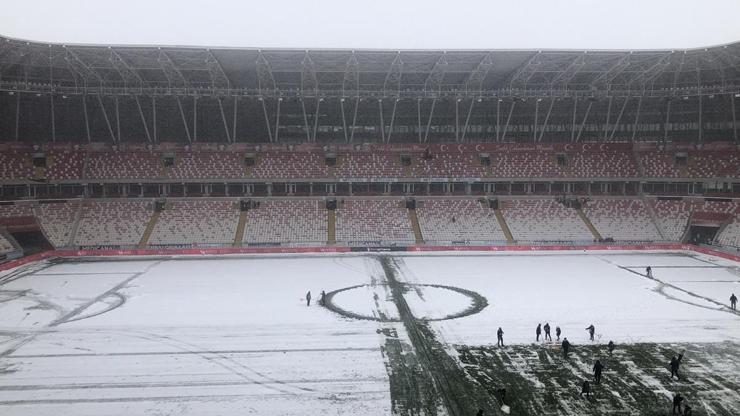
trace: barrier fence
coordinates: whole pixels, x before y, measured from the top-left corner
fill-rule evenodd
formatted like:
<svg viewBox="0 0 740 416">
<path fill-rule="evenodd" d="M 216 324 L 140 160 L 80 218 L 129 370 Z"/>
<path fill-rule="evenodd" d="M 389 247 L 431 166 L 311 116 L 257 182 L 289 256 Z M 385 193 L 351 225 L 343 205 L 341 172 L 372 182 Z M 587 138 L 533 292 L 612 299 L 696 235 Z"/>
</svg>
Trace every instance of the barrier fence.
<svg viewBox="0 0 740 416">
<path fill-rule="evenodd" d="M 650 244 L 616 245 L 593 244 L 577 246 L 571 245 L 489 245 L 475 246 L 471 245 L 433 246 L 405 246 L 366 247 L 327 246 L 317 247 L 265 247 L 217 248 L 153 249 L 114 249 L 92 250 L 52 250 L 27 256 L 0 264 L 0 271 L 10 270 L 24 265 L 49 258 L 100 257 L 133 256 L 201 256 L 251 254 L 296 254 L 319 253 L 375 252 L 413 252 L 417 253 L 450 251 L 457 252 L 526 252 L 549 251 L 657 251 L 676 250 L 691 251 L 719 257 L 733 261 L 740 262 L 740 256 L 704 247 L 687 244 L 673 243 L 669 244 Z"/>
</svg>

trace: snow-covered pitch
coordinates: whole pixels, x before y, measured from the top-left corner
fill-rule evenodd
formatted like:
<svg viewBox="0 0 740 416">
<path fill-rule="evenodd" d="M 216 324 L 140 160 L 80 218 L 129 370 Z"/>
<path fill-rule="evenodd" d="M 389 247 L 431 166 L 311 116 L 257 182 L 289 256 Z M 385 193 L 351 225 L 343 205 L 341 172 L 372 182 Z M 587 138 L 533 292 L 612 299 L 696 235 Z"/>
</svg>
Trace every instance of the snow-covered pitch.
<svg viewBox="0 0 740 416">
<path fill-rule="evenodd" d="M 543 253 L 481 253 L 297 255 L 214 257 L 108 258 L 43 261 L 0 275 L 0 415 L 33 415 L 329 415 L 456 414 L 455 405 L 444 398 L 453 393 L 440 386 L 435 371 L 447 365 L 427 356 L 438 345 L 475 391 L 472 402 L 498 409 L 494 399 L 483 397 L 493 389 L 459 351 L 471 347 L 492 351 L 496 343 L 496 328 L 503 327 L 505 344 L 520 349 L 557 351 L 557 344 L 534 344 L 537 323 L 559 326 L 578 351 L 579 346 L 595 348 L 612 340 L 618 345 L 708 343 L 731 342 L 735 349 L 740 343 L 740 315 L 729 309 L 730 293 L 740 294 L 740 264 L 714 257 L 683 252 L 551 252 Z M 740 362 L 727 360 L 727 374 L 717 389 L 740 385 Z M 711 396 L 723 410 L 740 401 L 737 391 Z M 659 397 L 671 395 L 674 389 L 652 377 L 644 382 Z M 547 389 L 524 363 L 517 368 L 534 389 Z M 615 390 L 626 409 L 634 409 L 629 395 Z M 405 383 L 418 376 L 414 383 L 429 392 L 410 392 Z M 317 306 L 321 290 L 328 292 L 329 308 Z M 587 325 L 596 325 L 596 341 L 588 341 Z M 653 279 L 645 276 L 645 266 L 653 267 Z M 311 306 L 306 305 L 305 294 L 311 290 Z M 570 406 L 573 415 L 583 408 Z"/>
</svg>

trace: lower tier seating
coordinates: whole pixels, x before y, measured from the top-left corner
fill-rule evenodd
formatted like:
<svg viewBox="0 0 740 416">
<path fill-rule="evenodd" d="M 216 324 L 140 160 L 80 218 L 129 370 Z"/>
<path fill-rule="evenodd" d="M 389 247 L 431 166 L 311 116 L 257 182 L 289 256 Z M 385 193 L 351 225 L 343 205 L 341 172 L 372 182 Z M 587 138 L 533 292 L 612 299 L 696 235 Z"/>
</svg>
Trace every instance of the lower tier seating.
<svg viewBox="0 0 740 416">
<path fill-rule="evenodd" d="M 619 241 L 661 241 L 662 238 L 642 200 L 636 199 L 612 199 L 608 200 L 595 200 L 587 202 L 583 211 L 603 238 L 612 238 Z"/>
<path fill-rule="evenodd" d="M 506 241 L 506 238 L 495 216 L 494 210 L 476 200 L 464 199 L 456 199 L 452 200 L 431 200 L 417 201 L 416 211 L 423 237 L 426 242 L 438 241 L 443 242 L 471 240 L 469 241 Z"/>
<path fill-rule="evenodd" d="M 278 243 L 324 245 L 327 240 L 327 211 L 322 201 L 308 200 L 272 200 L 261 202 L 258 207 L 251 209 L 248 213 L 243 241 L 249 244 Z"/>
<path fill-rule="evenodd" d="M 152 213 L 152 201 L 116 201 L 108 202 L 86 201 L 83 206 L 79 224 L 75 239 L 75 244 L 81 246 L 134 246 L 139 243 L 145 230 Z"/>
<path fill-rule="evenodd" d="M 504 201 L 502 212 L 515 240 L 522 242 L 537 241 L 591 241 L 595 238 L 574 209 L 566 207 L 552 199 L 537 199 L 535 200 L 522 200 Z"/>
<path fill-rule="evenodd" d="M 368 241 L 380 241 L 384 243 L 397 243 L 412 244 L 415 240 L 407 210 L 403 205 L 403 201 L 395 200 L 347 200 L 340 203 L 336 213 L 337 220 L 336 227 L 336 241 L 351 244 L 361 244 Z"/>
<path fill-rule="evenodd" d="M 229 245 L 233 244 L 239 216 L 237 206 L 233 200 L 215 201 L 188 200 L 168 202 L 165 209 L 160 215 L 148 243 L 152 245 L 176 245 L 180 244 L 195 245 Z"/>
</svg>

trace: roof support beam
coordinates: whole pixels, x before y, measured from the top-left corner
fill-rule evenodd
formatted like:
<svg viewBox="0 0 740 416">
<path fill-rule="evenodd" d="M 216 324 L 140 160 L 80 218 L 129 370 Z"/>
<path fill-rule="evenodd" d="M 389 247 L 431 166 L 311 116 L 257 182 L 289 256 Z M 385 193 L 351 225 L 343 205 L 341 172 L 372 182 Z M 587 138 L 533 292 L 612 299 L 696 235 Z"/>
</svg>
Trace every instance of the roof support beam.
<svg viewBox="0 0 740 416">
<path fill-rule="evenodd" d="M 218 96 L 217 100 L 219 107 L 220 112 L 227 140 L 230 143 L 232 143 L 232 140 L 230 132 L 228 128 L 228 124 L 225 115 L 223 107 L 222 99 Z"/>
<path fill-rule="evenodd" d="M 342 97 L 353 96 L 358 94 L 359 88 L 359 65 L 354 52 L 353 51 L 346 64 L 344 74 L 342 86 Z"/>
<path fill-rule="evenodd" d="M 144 85 L 143 81 L 139 74 L 112 48 L 110 48 L 110 61 L 121 77 L 124 84 L 125 88 L 135 87 L 141 92 Z"/>
<path fill-rule="evenodd" d="M 424 143 L 428 143 L 428 137 L 430 129 L 434 109 L 436 104 L 437 98 L 438 97 L 434 97 L 432 101 L 432 102 L 426 127 L 424 138 Z"/>
<path fill-rule="evenodd" d="M 442 81 L 449 65 L 447 61 L 446 53 L 443 52 L 434 65 L 425 81 L 424 88 L 425 94 L 430 94 L 434 96 L 438 95 L 441 91 Z"/>
<path fill-rule="evenodd" d="M 192 138 L 190 132 L 189 126 L 185 116 L 181 102 L 179 96 L 175 96 L 178 107 L 186 134 L 189 143 L 192 144 Z"/>
<path fill-rule="evenodd" d="M 564 70 L 551 80 L 550 85 L 550 89 L 554 88 L 559 83 L 563 83 L 562 88 L 565 89 L 570 82 L 578 73 L 585 63 L 585 58 L 586 54 L 584 53 L 578 55 Z"/>
<path fill-rule="evenodd" d="M 106 124 L 107 127 L 113 143 L 116 144 L 118 141 L 114 133 L 106 110 L 104 104 L 100 95 L 97 95 L 98 101 L 102 111 Z"/>
<path fill-rule="evenodd" d="M 625 54 L 613 65 L 606 70 L 591 80 L 590 85 L 593 88 L 601 87 L 609 89 L 614 79 L 616 79 L 631 63 L 631 54 Z"/>
<path fill-rule="evenodd" d="M 476 101 L 476 99 L 471 97 L 471 101 L 468 109 L 467 114 L 462 132 L 461 141 L 463 142 L 465 141 L 466 133 L 468 129 L 470 119 L 474 105 Z"/>
<path fill-rule="evenodd" d="M 76 74 L 80 77 L 83 82 L 83 86 L 87 86 L 89 84 L 91 79 L 98 85 L 103 88 L 104 84 L 101 76 L 88 65 L 80 59 L 78 55 L 70 48 L 64 47 L 65 53 L 64 59 L 70 71 L 73 75 Z M 77 77 L 75 77 L 75 82 L 79 81 Z"/>
<path fill-rule="evenodd" d="M 213 88 L 221 88 L 230 89 L 231 83 L 223 68 L 217 58 L 213 54 L 210 49 L 206 49 L 206 58 L 205 63 L 211 79 L 211 83 Z"/>
<path fill-rule="evenodd" d="M 512 103 L 512 104 L 508 113 L 508 114 L 500 139 L 503 142 L 505 140 L 505 136 L 507 132 L 508 128 L 517 100 L 513 98 Z"/>
<path fill-rule="evenodd" d="M 385 95 L 398 98 L 400 94 L 400 86 L 404 63 L 401 59 L 400 51 L 398 52 L 391 65 L 386 75 L 383 87 L 383 91 Z"/>
<path fill-rule="evenodd" d="M 579 129 L 578 134 L 576 138 L 576 142 L 579 142 L 585 125 L 591 110 L 594 101 L 590 100 L 585 114 L 582 122 Z"/>
<path fill-rule="evenodd" d="M 608 138 L 610 142 L 612 140 L 617 129 L 620 123 L 626 107 L 628 102 L 630 98 L 626 97 L 620 111 L 616 121 L 614 124 L 610 134 Z"/>
<path fill-rule="evenodd" d="M 475 69 L 471 73 L 465 82 L 465 89 L 469 94 L 472 93 L 480 92 L 482 89 L 483 82 L 490 71 L 494 63 L 492 53 L 489 53 L 485 56 L 484 56 Z"/>
<path fill-rule="evenodd" d="M 541 129 L 540 128 L 540 133 L 537 139 L 538 142 L 541 142 L 547 126 L 549 121 L 550 116 L 556 99 L 552 98 L 546 114 L 546 116 Z"/>
<path fill-rule="evenodd" d="M 136 95 L 134 97 L 141 120 L 145 130 L 146 137 L 149 143 L 152 143 L 152 139 L 150 134 L 148 125 L 140 104 L 139 97 L 140 96 Z"/>
<path fill-rule="evenodd" d="M 511 89 L 517 87 L 524 87 L 531 77 L 540 65 L 539 59 L 542 52 L 538 51 L 524 64 L 515 71 L 504 84 L 505 87 Z"/>
<path fill-rule="evenodd" d="M 269 119 L 265 101 L 265 98 L 261 97 L 260 96 L 259 100 L 261 103 L 265 120 L 268 136 L 270 143 L 273 143 L 273 138 L 271 124 Z"/>
<path fill-rule="evenodd" d="M 190 84 L 179 69 L 174 63 L 170 57 L 164 50 L 160 49 L 157 61 L 168 81 L 170 88 L 177 87 L 185 88 L 190 87 Z"/>
<path fill-rule="evenodd" d="M 262 52 L 260 51 L 256 62 L 256 66 L 258 85 L 258 90 L 260 94 L 263 94 L 276 91 L 277 89 L 273 74 L 269 63 Z"/>
<path fill-rule="evenodd" d="M 627 87 L 635 83 L 639 83 L 641 88 L 645 89 L 647 84 L 666 70 L 669 65 L 670 65 L 673 54 L 671 53 L 667 53 L 660 58 L 659 57 L 655 63 L 645 70 L 640 72 L 626 83 Z"/>
<path fill-rule="evenodd" d="M 303 96 L 318 96 L 318 81 L 316 73 L 315 65 L 307 50 L 301 63 L 301 92 Z"/>
</svg>

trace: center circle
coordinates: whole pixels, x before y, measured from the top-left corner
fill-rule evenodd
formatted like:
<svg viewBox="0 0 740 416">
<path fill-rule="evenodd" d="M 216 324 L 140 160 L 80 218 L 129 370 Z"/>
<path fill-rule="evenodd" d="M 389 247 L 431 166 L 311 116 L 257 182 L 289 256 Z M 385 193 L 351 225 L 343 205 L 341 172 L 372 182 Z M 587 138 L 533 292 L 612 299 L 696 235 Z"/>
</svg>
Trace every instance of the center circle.
<svg viewBox="0 0 740 416">
<path fill-rule="evenodd" d="M 489 305 L 486 298 L 476 292 L 452 286 L 431 284 L 419 284 L 399 283 L 403 288 L 405 300 L 413 310 L 415 306 L 424 306 L 429 297 L 430 303 L 434 308 L 433 298 L 447 298 L 434 310 L 428 310 L 423 315 L 415 318 L 420 321 L 439 321 L 455 319 L 479 313 Z M 372 288 L 380 286 L 387 286 L 386 282 L 379 284 L 366 284 L 352 286 L 328 292 L 325 299 L 325 307 L 335 313 L 348 318 L 384 322 L 401 322 L 398 317 L 387 316 L 379 311 L 377 315 L 371 314 L 366 311 L 356 311 L 349 307 L 341 305 L 341 297 L 359 296 L 362 300 L 363 295 L 356 292 L 366 288 Z M 376 294 L 373 301 L 377 304 L 381 301 Z M 455 309 L 450 311 L 444 310 L 445 307 Z"/>
</svg>

